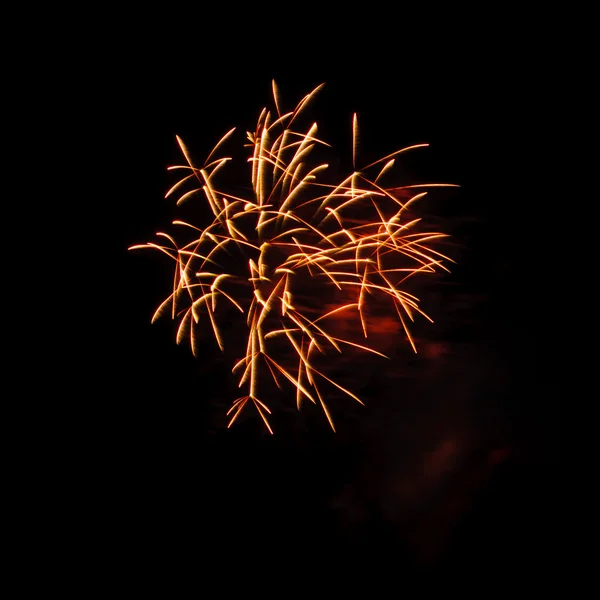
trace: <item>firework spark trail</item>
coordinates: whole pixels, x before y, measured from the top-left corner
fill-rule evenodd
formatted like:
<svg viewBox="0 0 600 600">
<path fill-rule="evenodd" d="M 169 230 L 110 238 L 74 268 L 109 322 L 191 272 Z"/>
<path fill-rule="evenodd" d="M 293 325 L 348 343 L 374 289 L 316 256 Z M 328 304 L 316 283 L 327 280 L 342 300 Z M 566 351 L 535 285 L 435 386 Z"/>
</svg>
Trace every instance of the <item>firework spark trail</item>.
<svg viewBox="0 0 600 600">
<path fill-rule="evenodd" d="M 218 156 L 218 151 L 234 132 L 233 128 L 221 138 L 200 168 L 196 165 L 182 139 L 176 137 L 187 164 L 169 167 L 186 173 L 165 195 L 180 194 L 177 205 L 203 194 L 214 218 L 204 229 L 183 221 L 172 222 L 196 236 L 182 246 L 169 234 L 158 233 L 162 243 L 149 242 L 130 249 L 151 248 L 168 255 L 175 263 L 172 293 L 164 300 L 153 315 L 152 322 L 170 309 L 172 319 L 178 319 L 177 344 L 188 336 L 192 351 L 196 355 L 195 327 L 206 314 L 220 349 L 225 347 L 216 305 L 225 303 L 246 315 L 247 341 L 245 354 L 234 366 L 232 372 L 240 374 L 239 385 L 247 393 L 233 402 L 229 412 L 231 426 L 247 405 L 253 405 L 271 433 L 270 409 L 259 394 L 260 377 L 270 377 L 279 389 L 286 379 L 295 389 L 298 410 L 305 399 L 320 405 L 335 432 L 332 415 L 325 401 L 324 385 L 331 385 L 362 404 L 359 397 L 326 375 L 318 366 L 314 357 L 349 347 L 384 356 L 374 348 L 328 333 L 327 320 L 351 311 L 359 319 L 365 339 L 369 336 L 365 308 L 374 296 L 388 297 L 415 353 L 416 348 L 408 326 L 418 313 L 428 318 L 418 305 L 418 299 L 399 287 L 410 277 L 444 268 L 449 258 L 429 247 L 428 243 L 446 236 L 440 232 L 416 232 L 420 219 L 403 221 L 408 206 L 426 195 L 421 188 L 449 186 L 453 184 L 426 184 L 387 188 L 380 183 L 393 167 L 398 154 L 427 146 L 422 144 L 400 149 L 357 171 L 359 128 L 356 114 L 352 124 L 352 173 L 335 186 L 319 182 L 317 176 L 328 164 L 309 165 L 310 154 L 316 146 L 329 146 L 317 137 L 317 124 L 313 123 L 304 134 L 291 128 L 322 85 L 303 98 L 293 111 L 282 114 L 278 89 L 272 82 L 276 114 L 263 108 L 254 132 L 248 132 L 252 193 L 250 198 L 240 197 L 216 187 L 216 177 L 233 158 Z M 337 307 L 314 317 L 306 297 L 320 298 L 332 293 L 337 294 Z M 290 367 L 285 355 L 296 357 L 296 367 Z M 404 195 L 414 189 L 415 194 L 406 201 L 399 199 Z"/>
</svg>

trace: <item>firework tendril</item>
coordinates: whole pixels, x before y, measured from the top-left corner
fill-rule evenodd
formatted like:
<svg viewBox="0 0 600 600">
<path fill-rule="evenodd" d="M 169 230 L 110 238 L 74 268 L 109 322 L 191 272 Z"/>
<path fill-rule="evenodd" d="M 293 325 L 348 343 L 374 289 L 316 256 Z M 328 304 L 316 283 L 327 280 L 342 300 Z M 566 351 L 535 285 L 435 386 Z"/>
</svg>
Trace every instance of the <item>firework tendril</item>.
<svg viewBox="0 0 600 600">
<path fill-rule="evenodd" d="M 335 185 L 320 181 L 328 165 L 309 162 L 316 149 L 331 147 L 317 137 L 316 122 L 303 133 L 292 128 L 322 85 L 304 97 L 293 111 L 282 113 L 277 85 L 273 82 L 274 110 L 262 109 L 254 131 L 247 133 L 252 192 L 247 196 L 222 189 L 218 183 L 234 160 L 219 153 L 233 137 L 235 128 L 225 134 L 200 167 L 193 159 L 183 141 L 176 136 L 186 163 L 169 169 L 183 172 L 183 177 L 167 192 L 166 197 L 178 196 L 178 205 L 203 196 L 212 214 L 212 222 L 203 228 L 180 220 L 172 222 L 192 240 L 179 243 L 172 234 L 158 232 L 159 241 L 133 246 L 129 249 L 152 248 L 172 258 L 175 267 L 172 293 L 158 307 L 151 322 L 168 312 L 178 323 L 176 343 L 187 339 L 197 357 L 197 325 L 204 320 L 211 325 L 219 349 L 224 350 L 223 328 L 232 322 L 232 311 L 240 316 L 236 334 L 245 329 L 245 352 L 232 368 L 244 393 L 229 408 L 229 428 L 248 406 L 254 407 L 271 433 L 269 398 L 261 397 L 261 380 L 266 378 L 280 388 L 287 385 L 295 391 L 297 409 L 307 400 L 321 407 L 331 427 L 335 431 L 327 390 L 336 390 L 362 404 L 360 398 L 329 375 L 318 359 L 327 355 L 326 364 L 331 364 L 331 357 L 350 348 L 386 357 L 381 351 L 331 330 L 331 323 L 340 318 L 358 320 L 365 340 L 368 336 L 367 306 L 376 298 L 384 298 L 401 325 L 415 353 L 417 349 L 409 328 L 417 313 L 431 320 L 418 306 L 418 298 L 406 291 L 405 283 L 409 278 L 443 269 L 450 258 L 431 248 L 431 243 L 447 236 L 436 231 L 418 232 L 419 220 L 407 208 L 427 194 L 422 188 L 450 186 L 454 184 L 432 183 L 389 188 L 382 183 L 392 172 L 397 155 L 428 145 L 407 146 L 357 170 L 359 129 L 355 113 L 352 125 L 352 173 Z"/>
</svg>

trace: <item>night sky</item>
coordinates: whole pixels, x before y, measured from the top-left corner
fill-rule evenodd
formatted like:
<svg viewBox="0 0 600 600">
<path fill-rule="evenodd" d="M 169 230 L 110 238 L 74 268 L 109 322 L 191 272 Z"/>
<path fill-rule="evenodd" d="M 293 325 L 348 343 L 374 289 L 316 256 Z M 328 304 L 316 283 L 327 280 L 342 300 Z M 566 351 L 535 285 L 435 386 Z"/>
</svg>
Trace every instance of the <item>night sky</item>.
<svg viewBox="0 0 600 600">
<path fill-rule="evenodd" d="M 135 46 L 109 67 L 110 92 L 97 91 L 105 101 L 100 120 L 104 124 L 98 212 L 108 227 L 96 271 L 105 283 L 97 292 L 103 309 L 90 390 L 101 392 L 86 415 L 91 427 L 102 430 L 92 461 L 98 474 L 95 518 L 106 572 L 123 574 L 148 589 L 211 585 L 258 589 L 263 581 L 282 595 L 301 584 L 315 590 L 325 581 L 344 593 L 357 588 L 398 590 L 405 582 L 455 581 L 459 586 L 480 578 L 536 577 L 558 555 L 555 480 L 559 462 L 558 403 L 541 378 L 536 321 L 532 316 L 537 279 L 530 260 L 539 242 L 532 230 L 542 201 L 527 191 L 522 140 L 534 138 L 534 103 L 527 94 L 528 71 L 489 47 L 465 47 L 463 52 L 445 52 L 445 47 L 378 47 L 374 36 L 346 53 L 332 44 L 267 60 L 251 58 L 252 36 L 221 55 L 201 43 L 148 50 Z M 171 286 L 171 264 L 153 251 L 127 252 L 130 245 L 152 241 L 156 231 L 171 231 L 170 222 L 180 216 L 173 202 L 163 196 L 175 180 L 165 168 L 181 161 L 175 135 L 182 137 L 194 155 L 202 159 L 229 128 L 250 129 L 270 97 L 274 77 L 286 106 L 291 107 L 318 84 L 327 83 L 310 110 L 324 140 L 333 143 L 343 163 L 350 157 L 352 113 L 358 112 L 364 150 L 378 157 L 409 144 L 428 142 L 431 146 L 407 165 L 407 175 L 461 184 L 460 191 L 440 193 L 429 207 L 453 237 L 458 263 L 438 287 L 427 288 L 422 301 L 435 315 L 436 327 L 419 329 L 434 348 L 425 358 L 407 356 L 400 372 L 381 371 L 369 380 L 367 407 L 340 406 L 338 434 L 331 433 L 321 413 L 274 415 L 275 436 L 270 436 L 254 415 L 228 431 L 225 413 L 236 392 L 228 365 L 209 336 L 196 360 L 186 346 L 176 347 L 174 325 L 167 318 L 151 325 L 150 317 Z"/>
</svg>

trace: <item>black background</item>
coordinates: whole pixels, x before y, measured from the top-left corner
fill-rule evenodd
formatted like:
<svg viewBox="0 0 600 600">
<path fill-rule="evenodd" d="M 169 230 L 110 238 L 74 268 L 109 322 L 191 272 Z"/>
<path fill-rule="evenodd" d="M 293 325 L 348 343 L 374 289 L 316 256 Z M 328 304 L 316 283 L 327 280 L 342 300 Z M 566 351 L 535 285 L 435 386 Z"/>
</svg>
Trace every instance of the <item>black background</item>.
<svg viewBox="0 0 600 600">
<path fill-rule="evenodd" d="M 266 28 L 237 16 L 235 30 L 223 16 L 195 24 L 181 21 L 129 37 L 134 24 L 98 40 L 93 76 L 84 79 L 94 107 L 81 117 L 81 127 L 95 147 L 89 175 L 95 198 L 84 214 L 103 226 L 92 244 L 101 251 L 89 255 L 94 335 L 81 377 L 81 406 L 70 415 L 87 454 L 80 472 L 82 486 L 71 502 L 81 513 L 79 537 L 105 580 L 125 576 L 131 589 L 220 588 L 235 584 L 254 590 L 264 586 L 287 594 L 303 583 L 316 590 L 325 580 L 345 591 L 363 583 L 367 588 L 392 590 L 431 574 L 463 584 L 485 577 L 535 577 L 560 553 L 557 543 L 558 402 L 541 376 L 542 355 L 538 347 L 538 273 L 535 267 L 541 240 L 536 224 L 545 204 L 530 184 L 535 172 L 536 143 L 542 145 L 538 116 L 539 84 L 545 65 L 501 35 L 456 33 L 404 36 L 406 25 L 384 33 L 368 24 L 358 36 L 322 25 L 307 39 L 302 29 Z M 151 252 L 128 252 L 130 245 L 147 242 L 179 215 L 164 194 L 173 181 L 165 168 L 179 161 L 178 134 L 199 157 L 205 155 L 224 132 L 234 126 L 249 130 L 270 97 L 273 77 L 289 107 L 320 83 L 327 83 L 313 107 L 323 137 L 349 153 L 352 113 L 358 112 L 365 146 L 378 156 L 412 143 L 431 143 L 420 166 L 428 178 L 459 183 L 462 189 L 443 206 L 443 215 L 465 249 L 451 279 L 465 294 L 485 298 L 468 330 L 486 328 L 485 343 L 493 346 L 511 393 L 506 403 L 511 457 L 493 472 L 460 520 L 441 557 L 424 569 L 393 525 L 373 518 L 360 539 L 350 542 L 335 523 L 331 497 L 351 479 L 365 453 L 359 428 L 350 424 L 337 441 L 320 421 L 284 419 L 272 438 L 255 419 L 227 431 L 225 413 L 231 390 L 214 346 L 196 361 L 186 347 L 175 346 L 173 325 L 167 320 L 150 326 L 151 315 L 170 287 L 170 266 Z"/>
</svg>

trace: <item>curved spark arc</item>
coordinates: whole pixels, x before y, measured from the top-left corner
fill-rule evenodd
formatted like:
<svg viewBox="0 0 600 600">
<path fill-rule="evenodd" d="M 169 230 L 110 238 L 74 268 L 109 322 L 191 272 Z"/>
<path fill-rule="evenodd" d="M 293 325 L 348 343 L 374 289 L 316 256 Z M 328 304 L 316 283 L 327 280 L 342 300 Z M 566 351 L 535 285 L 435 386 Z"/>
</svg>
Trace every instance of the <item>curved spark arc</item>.
<svg viewBox="0 0 600 600">
<path fill-rule="evenodd" d="M 231 156 L 220 156 L 220 151 L 232 138 L 235 128 L 227 132 L 212 149 L 202 167 L 197 166 L 182 139 L 176 137 L 186 163 L 169 168 L 183 170 L 184 176 L 167 191 L 166 198 L 179 194 L 177 205 L 203 194 L 212 214 L 212 220 L 205 228 L 179 220 L 172 222 L 196 237 L 182 244 L 166 233 L 157 234 L 169 242 L 169 246 L 152 242 L 134 246 L 130 249 L 149 248 L 160 251 L 175 262 L 172 293 L 156 309 L 152 321 L 170 310 L 172 318 L 180 321 L 176 337 L 177 344 L 188 336 L 195 355 L 194 327 L 207 315 L 218 347 L 224 351 L 224 339 L 219 311 L 224 304 L 244 314 L 247 337 L 245 353 L 235 364 L 231 372 L 241 371 L 239 386 L 245 390 L 228 411 L 230 428 L 247 406 L 253 405 L 270 432 L 274 433 L 267 416 L 272 412 L 259 390 L 262 379 L 268 378 L 279 388 L 285 379 L 295 388 L 296 404 L 299 410 L 305 398 L 321 406 L 330 426 L 335 430 L 332 414 L 326 403 L 324 386 L 331 386 L 362 404 L 358 396 L 322 371 L 316 359 L 348 347 L 386 357 L 375 348 L 332 333 L 327 322 L 348 311 L 359 321 L 364 338 L 368 339 L 369 328 L 365 310 L 375 296 L 389 299 L 413 350 L 418 351 L 408 325 L 417 313 L 431 320 L 418 306 L 418 298 L 399 287 L 410 277 L 447 268 L 445 263 L 452 260 L 427 244 L 446 236 L 439 232 L 413 232 L 421 219 L 403 220 L 408 208 L 428 193 L 419 188 L 455 186 L 441 183 L 429 183 L 390 188 L 381 183 L 391 172 L 399 154 L 429 145 L 418 144 L 397 150 L 358 170 L 359 132 L 357 114 L 352 119 L 352 173 L 334 185 L 317 179 L 327 170 L 328 164 L 311 165 L 310 159 L 315 147 L 331 147 L 318 137 L 318 124 L 313 122 L 304 132 L 292 128 L 322 85 L 304 97 L 293 111 L 282 112 L 280 92 L 273 80 L 274 114 L 266 108 L 261 111 L 254 132 L 247 132 L 252 195 L 248 198 L 220 189 L 217 180 L 234 161 Z M 337 306 L 330 310 L 316 309 L 306 297 L 324 297 L 333 293 Z M 415 189 L 408 201 L 401 198 Z"/>
</svg>

